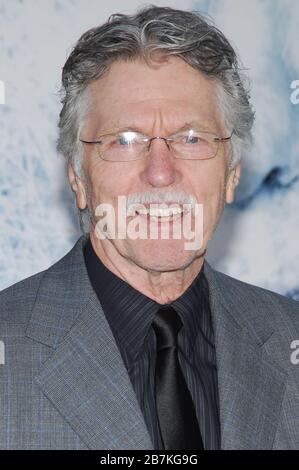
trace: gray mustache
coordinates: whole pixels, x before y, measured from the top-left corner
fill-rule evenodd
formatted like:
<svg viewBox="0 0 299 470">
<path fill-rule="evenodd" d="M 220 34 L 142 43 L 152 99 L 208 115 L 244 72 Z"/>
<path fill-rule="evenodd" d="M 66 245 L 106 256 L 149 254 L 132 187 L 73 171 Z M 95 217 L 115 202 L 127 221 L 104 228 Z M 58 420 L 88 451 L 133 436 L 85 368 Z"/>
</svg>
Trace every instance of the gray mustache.
<svg viewBox="0 0 299 470">
<path fill-rule="evenodd" d="M 142 193 L 133 193 L 127 196 L 127 208 L 133 205 L 140 204 L 170 204 L 170 203 L 182 205 L 183 204 L 189 204 L 193 206 L 198 203 L 197 199 L 193 195 L 180 191 L 167 191 L 169 192 L 159 193 L 150 192 Z"/>
</svg>

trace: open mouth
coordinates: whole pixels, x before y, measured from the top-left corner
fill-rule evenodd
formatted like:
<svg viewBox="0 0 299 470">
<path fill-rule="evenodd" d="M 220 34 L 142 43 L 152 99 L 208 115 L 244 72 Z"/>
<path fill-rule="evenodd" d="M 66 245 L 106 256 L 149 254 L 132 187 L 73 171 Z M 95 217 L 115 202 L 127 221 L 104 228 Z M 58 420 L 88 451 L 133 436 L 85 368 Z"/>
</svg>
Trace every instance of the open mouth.
<svg viewBox="0 0 299 470">
<path fill-rule="evenodd" d="M 149 207 L 139 205 L 134 208 L 130 208 L 130 211 L 127 212 L 131 216 L 139 216 L 143 218 L 149 219 L 150 221 L 159 222 L 169 222 L 180 219 L 187 213 L 192 209 L 188 208 L 177 205 L 174 207 L 155 207 L 147 206 Z"/>
</svg>

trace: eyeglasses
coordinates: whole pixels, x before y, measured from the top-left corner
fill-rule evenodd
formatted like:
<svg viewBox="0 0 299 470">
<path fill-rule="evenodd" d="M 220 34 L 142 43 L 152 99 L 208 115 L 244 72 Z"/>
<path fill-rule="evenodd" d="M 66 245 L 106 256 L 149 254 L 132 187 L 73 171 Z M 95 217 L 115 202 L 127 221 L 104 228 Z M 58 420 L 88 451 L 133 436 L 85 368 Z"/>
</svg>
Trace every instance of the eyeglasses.
<svg viewBox="0 0 299 470">
<path fill-rule="evenodd" d="M 114 162 L 120 162 L 139 160 L 145 153 L 149 151 L 152 141 L 156 139 L 164 140 L 169 150 L 171 150 L 175 158 L 189 160 L 204 160 L 214 158 L 218 152 L 219 144 L 230 140 L 234 131 L 227 137 L 220 137 L 213 133 L 189 129 L 178 133 L 169 137 L 163 137 L 159 136 L 151 137 L 142 134 L 138 132 L 127 130 L 116 133 L 99 136 L 99 140 L 90 141 L 79 139 L 82 143 L 95 145 L 99 146 L 99 156 L 104 160 Z"/>
</svg>

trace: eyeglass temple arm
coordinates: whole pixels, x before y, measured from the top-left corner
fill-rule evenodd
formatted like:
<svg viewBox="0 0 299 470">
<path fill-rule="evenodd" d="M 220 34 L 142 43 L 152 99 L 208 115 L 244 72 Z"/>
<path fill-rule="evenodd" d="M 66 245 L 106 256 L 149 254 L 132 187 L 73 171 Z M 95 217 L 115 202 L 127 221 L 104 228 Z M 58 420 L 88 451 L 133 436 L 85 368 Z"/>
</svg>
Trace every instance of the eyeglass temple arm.
<svg viewBox="0 0 299 470">
<path fill-rule="evenodd" d="M 82 143 L 91 144 L 101 144 L 102 142 L 101 140 L 93 141 L 88 141 L 81 139 L 78 140 L 82 142 Z"/>
<path fill-rule="evenodd" d="M 226 141 L 230 140 L 234 132 L 234 129 L 233 129 L 230 136 L 221 138 L 215 138 L 215 141 L 222 142 L 222 141 Z"/>
</svg>

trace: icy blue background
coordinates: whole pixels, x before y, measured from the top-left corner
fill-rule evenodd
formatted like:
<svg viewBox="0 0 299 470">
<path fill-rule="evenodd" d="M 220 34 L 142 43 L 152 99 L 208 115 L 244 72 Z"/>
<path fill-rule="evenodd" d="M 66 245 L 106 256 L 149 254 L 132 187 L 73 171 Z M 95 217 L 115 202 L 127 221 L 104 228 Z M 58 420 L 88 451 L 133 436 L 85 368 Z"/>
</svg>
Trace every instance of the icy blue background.
<svg viewBox="0 0 299 470">
<path fill-rule="evenodd" d="M 60 109 L 58 93 L 61 69 L 72 46 L 84 30 L 102 22 L 113 12 L 132 12 L 141 2 L 129 0 L 125 4 L 121 1 L 79 0 L 0 0 L 0 78 L 5 84 L 5 103 L 0 106 L 0 289 L 51 265 L 70 249 L 80 234 L 73 197 L 67 182 L 64 161 L 55 151 L 57 117 Z M 215 267 L 237 278 L 298 298 L 299 297 L 299 106 L 291 103 L 291 83 L 299 78 L 299 2 L 294 0 L 207 0 L 203 1 L 171 1 L 154 3 L 188 9 L 195 8 L 210 15 L 236 47 L 249 74 L 252 84 L 252 98 L 256 110 L 255 145 L 244 159 L 242 181 L 238 191 L 236 205 L 226 208 L 224 217 L 209 248 L 207 258 Z"/>
</svg>

